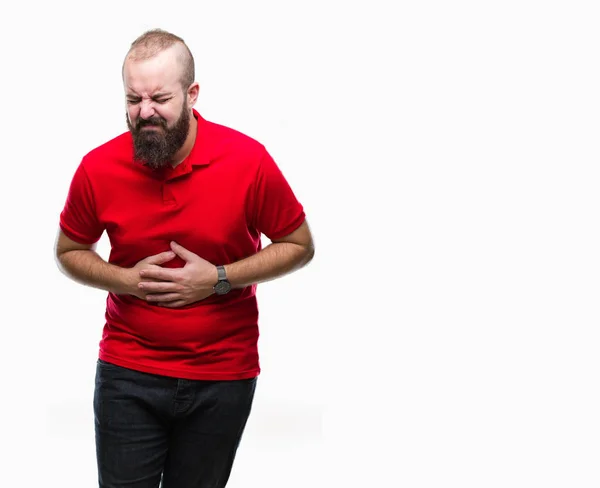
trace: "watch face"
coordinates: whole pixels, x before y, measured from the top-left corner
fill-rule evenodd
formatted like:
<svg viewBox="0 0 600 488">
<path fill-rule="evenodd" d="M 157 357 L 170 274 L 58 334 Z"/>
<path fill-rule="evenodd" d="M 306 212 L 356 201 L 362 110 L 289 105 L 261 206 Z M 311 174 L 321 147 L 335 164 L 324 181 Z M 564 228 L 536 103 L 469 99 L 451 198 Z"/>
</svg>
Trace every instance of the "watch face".
<svg viewBox="0 0 600 488">
<path fill-rule="evenodd" d="M 221 295 L 228 293 L 230 291 L 231 287 L 230 283 L 226 281 L 219 281 L 214 287 L 216 294 Z"/>
</svg>

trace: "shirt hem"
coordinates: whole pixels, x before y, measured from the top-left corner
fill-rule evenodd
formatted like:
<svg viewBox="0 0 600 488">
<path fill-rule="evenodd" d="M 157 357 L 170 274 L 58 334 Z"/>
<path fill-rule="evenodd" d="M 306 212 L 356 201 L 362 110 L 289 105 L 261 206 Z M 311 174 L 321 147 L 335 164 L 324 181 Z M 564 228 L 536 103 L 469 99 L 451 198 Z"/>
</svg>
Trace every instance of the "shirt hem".
<svg viewBox="0 0 600 488">
<path fill-rule="evenodd" d="M 140 372 L 182 379 L 215 381 L 238 380 L 254 378 L 260 374 L 260 367 L 249 370 L 233 372 L 202 372 L 183 369 L 158 368 L 144 364 L 136 363 L 113 357 L 103 353 L 99 353 L 99 359 L 118 366 L 134 370 Z"/>
</svg>

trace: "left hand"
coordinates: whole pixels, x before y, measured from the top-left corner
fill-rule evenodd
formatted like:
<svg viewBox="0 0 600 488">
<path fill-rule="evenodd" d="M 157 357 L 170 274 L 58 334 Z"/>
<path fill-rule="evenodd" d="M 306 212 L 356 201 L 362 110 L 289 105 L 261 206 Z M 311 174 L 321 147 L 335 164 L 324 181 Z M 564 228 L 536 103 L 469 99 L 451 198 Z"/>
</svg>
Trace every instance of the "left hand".
<svg viewBox="0 0 600 488">
<path fill-rule="evenodd" d="M 158 282 L 152 281 L 141 281 L 138 286 L 145 292 L 147 301 L 164 307 L 175 308 L 187 305 L 204 299 L 215 293 L 213 287 L 218 282 L 218 274 L 216 266 L 178 244 L 171 241 L 171 249 L 186 263 L 183 268 L 163 268 L 159 266 L 144 269 L 139 272 L 142 280 L 146 279 L 163 280 Z"/>
</svg>

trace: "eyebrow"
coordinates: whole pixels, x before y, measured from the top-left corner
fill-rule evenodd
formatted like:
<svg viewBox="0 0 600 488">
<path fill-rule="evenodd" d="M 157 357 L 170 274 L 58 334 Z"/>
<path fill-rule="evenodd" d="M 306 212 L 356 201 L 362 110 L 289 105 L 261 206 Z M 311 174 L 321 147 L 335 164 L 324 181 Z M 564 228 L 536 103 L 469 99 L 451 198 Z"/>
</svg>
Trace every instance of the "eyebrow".
<svg viewBox="0 0 600 488">
<path fill-rule="evenodd" d="M 166 97 L 171 96 L 171 93 L 165 92 L 160 92 L 150 97 L 153 99 L 162 98 Z M 129 98 L 141 98 L 136 94 L 132 93 L 128 93 L 127 96 Z"/>
</svg>

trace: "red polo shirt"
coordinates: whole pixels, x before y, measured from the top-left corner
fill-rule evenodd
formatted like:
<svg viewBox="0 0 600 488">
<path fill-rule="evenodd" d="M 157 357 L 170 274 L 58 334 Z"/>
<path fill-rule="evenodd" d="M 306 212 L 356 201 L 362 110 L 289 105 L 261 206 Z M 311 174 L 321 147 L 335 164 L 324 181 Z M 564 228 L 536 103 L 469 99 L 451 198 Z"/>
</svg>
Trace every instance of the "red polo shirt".
<svg viewBox="0 0 600 488">
<path fill-rule="evenodd" d="M 74 241 L 86 244 L 97 242 L 105 230 L 111 242 L 110 263 L 127 268 L 147 257 L 170 249 L 169 243 L 173 240 L 215 265 L 229 264 L 254 254 L 261 249 L 261 233 L 272 239 L 278 239 L 296 230 L 305 219 L 304 211 L 278 167 L 263 145 L 240 132 L 205 120 L 194 110 L 198 123 L 197 139 L 189 156 L 175 168 L 156 171 L 133 161 L 133 143 L 129 131 L 93 150 L 84 157 L 74 175 L 60 221 L 61 230 Z M 130 295 L 108 294 L 104 328 L 100 345 L 99 359 L 125 367 L 145 372 L 188 379 L 223 380 L 251 378 L 260 372 L 257 344 L 258 336 L 258 309 L 254 285 L 220 296 L 214 295 L 188 306 L 174 309 L 159 307 Z M 182 267 L 185 263 L 177 256 L 164 267 Z"/>
</svg>

